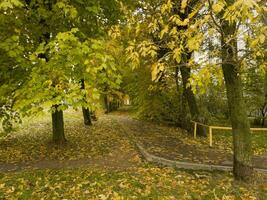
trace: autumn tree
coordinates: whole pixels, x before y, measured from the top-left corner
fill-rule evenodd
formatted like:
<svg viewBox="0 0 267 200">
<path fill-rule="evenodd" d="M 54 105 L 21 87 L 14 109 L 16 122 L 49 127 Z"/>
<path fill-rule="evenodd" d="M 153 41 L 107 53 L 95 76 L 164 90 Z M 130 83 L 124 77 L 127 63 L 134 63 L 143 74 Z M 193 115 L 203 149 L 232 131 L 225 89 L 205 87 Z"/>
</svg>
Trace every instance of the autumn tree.
<svg viewBox="0 0 267 200">
<path fill-rule="evenodd" d="M 21 71 L 18 78 L 14 77 L 13 88 L 6 78 L 2 84 L 7 86 L 1 88 L 1 92 L 8 93 L 9 97 L 4 100 L 2 107 L 6 107 L 8 102 L 12 102 L 12 108 L 18 111 L 24 116 L 33 115 L 50 107 L 49 111 L 52 113 L 53 129 L 53 139 L 56 143 L 61 144 L 65 142 L 63 115 L 63 111 L 70 106 L 75 108 L 82 107 L 87 109 L 96 107 L 96 101 L 99 97 L 99 93 L 95 83 L 97 78 L 102 78 L 100 75 L 106 61 L 106 55 L 97 47 L 104 44 L 109 22 L 115 22 L 119 13 L 111 13 L 107 10 L 113 8 L 117 3 L 100 4 L 100 0 L 88 3 L 81 1 L 58 1 L 6 1 L 0 4 L 4 12 L 1 17 L 1 23 L 6 27 L 14 19 L 15 23 L 10 27 L 10 32 L 15 34 L 11 36 L 7 34 L 1 40 L 1 51 L 8 55 L 11 66 L 7 66 L 7 77 L 11 77 L 15 72 Z M 89 26 L 93 18 L 98 20 L 95 26 Z M 81 80 L 84 80 L 84 85 L 81 84 Z M 86 23 L 88 28 L 83 28 Z M 113 7 L 107 7 L 112 4 Z M 108 83 L 112 83 L 111 79 Z M 79 14 L 77 10 L 81 11 Z"/>
<path fill-rule="evenodd" d="M 247 1 L 236 1 L 228 0 L 226 1 L 208 1 L 209 5 L 210 17 L 215 28 L 219 33 L 221 44 L 221 53 L 222 71 L 223 71 L 226 88 L 231 121 L 233 130 L 234 165 L 234 174 L 237 179 L 247 180 L 251 177 L 253 170 L 251 156 L 252 156 L 250 127 L 246 109 L 242 86 L 242 74 L 246 69 L 248 60 L 248 56 L 256 61 L 255 57 L 264 57 L 263 43 L 266 37 L 259 32 L 267 28 L 260 21 L 260 20 L 265 8 L 259 6 L 261 2 Z M 242 47 L 242 41 L 247 40 L 249 46 Z M 257 63 L 260 69 L 264 65 L 264 59 L 262 59 L 261 63 Z M 254 34 L 247 34 L 252 31 Z"/>
<path fill-rule="evenodd" d="M 151 14 L 146 15 L 143 10 L 147 11 L 149 7 L 149 2 L 143 9 L 136 11 L 137 18 L 135 22 L 144 24 L 146 28 L 139 28 L 143 25 L 138 25 L 134 32 L 138 33 L 145 29 L 149 36 L 143 36 L 142 40 L 139 44 L 136 40 L 132 41 L 127 49 L 133 62 L 138 63 L 141 57 L 150 57 L 152 64 L 152 76 L 156 81 L 172 65 L 180 66 L 185 91 L 190 90 L 190 94 L 187 92 L 187 99 L 192 117 L 196 117 L 198 113 L 194 113 L 196 105 L 192 92 L 198 92 L 197 88 L 205 88 L 210 82 L 211 77 L 218 76 L 220 81 L 220 76 L 224 77 L 231 121 L 233 129 L 234 169 L 234 174 L 237 179 L 245 180 L 251 177 L 252 171 L 251 154 L 252 156 L 250 128 L 245 105 L 242 88 L 243 74 L 247 69 L 246 65 L 248 61 L 256 62 L 261 71 L 265 71 L 266 64 L 264 57 L 266 53 L 264 46 L 266 27 L 262 19 L 266 11 L 266 7 L 262 2 L 248 1 L 245 2 L 241 1 L 224 0 L 214 1 L 175 1 L 167 0 L 159 3 Z M 157 56 L 159 49 L 169 48 L 166 55 L 160 58 Z M 203 46 L 213 50 L 208 52 L 208 56 L 205 55 L 206 51 L 203 52 Z M 209 45 L 205 44 L 205 39 L 209 37 L 213 38 Z M 155 36 L 160 40 L 154 40 Z"/>
<path fill-rule="evenodd" d="M 187 104 L 191 115 L 191 119 L 198 121 L 204 121 L 203 117 L 200 114 L 195 95 L 192 90 L 189 81 L 191 74 L 191 70 L 189 66 L 194 61 L 193 54 L 200 44 L 196 39 L 201 38 L 201 32 L 198 34 L 193 34 L 192 30 L 189 29 L 190 24 L 198 18 L 197 14 L 203 5 L 197 1 L 192 1 L 188 2 L 184 1 L 179 1 L 175 2 L 169 1 L 153 3 L 151 7 L 150 2 L 149 2 L 141 7 L 134 22 L 138 24 L 135 29 L 136 34 L 146 39 L 141 39 L 140 43 L 136 42 L 131 42 L 127 50 L 130 54 L 130 59 L 135 62 L 141 57 L 147 57 L 151 58 L 152 68 L 152 79 L 158 81 L 161 75 L 162 77 L 170 67 L 174 69 L 176 68 L 176 74 L 180 71 L 182 79 L 183 95 L 182 101 L 186 100 L 186 104 L 184 102 L 183 105 Z M 185 120 L 185 116 L 182 125 L 185 128 L 190 129 L 191 125 L 190 119 Z M 198 131 L 199 135 L 205 135 L 205 131 L 202 127 L 198 127 Z M 148 27 L 148 30 L 141 28 L 144 26 Z M 189 37 L 191 39 L 189 43 L 187 42 Z M 137 17 L 139 13 L 141 17 Z M 182 108 L 186 108 L 186 106 L 182 106 Z M 185 111 L 182 112 L 186 115 Z M 147 31 L 141 31 L 142 29 Z"/>
</svg>

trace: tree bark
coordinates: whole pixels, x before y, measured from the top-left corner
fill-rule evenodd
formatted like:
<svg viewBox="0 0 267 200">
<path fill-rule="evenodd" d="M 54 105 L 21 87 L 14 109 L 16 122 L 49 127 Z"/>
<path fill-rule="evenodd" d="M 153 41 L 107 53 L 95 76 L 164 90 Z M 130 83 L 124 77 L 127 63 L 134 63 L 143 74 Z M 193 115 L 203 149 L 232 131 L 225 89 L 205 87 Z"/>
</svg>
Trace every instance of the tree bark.
<svg viewBox="0 0 267 200">
<path fill-rule="evenodd" d="M 233 38 L 236 31 L 236 25 L 222 20 L 221 23 L 222 30 L 221 41 L 222 67 L 227 91 L 228 105 L 230 113 L 230 117 L 232 126 L 233 139 L 234 161 L 233 173 L 236 179 L 245 181 L 250 179 L 253 173 L 252 160 L 251 161 L 252 154 L 251 139 L 250 126 L 249 121 L 247 115 L 245 103 L 243 96 L 242 85 L 240 73 L 240 68 L 236 61 L 237 53 L 237 40 Z M 232 4 L 234 0 L 227 0 L 227 4 Z"/>
<path fill-rule="evenodd" d="M 196 99 L 191 87 L 187 87 L 188 81 L 189 83 L 190 73 L 190 68 L 189 68 L 185 66 L 181 66 L 180 69 L 182 78 L 183 86 L 183 96 L 186 98 L 191 116 L 191 119 L 202 122 L 204 121 L 201 119 L 199 110 L 196 101 Z M 191 14 L 192 10 L 192 9 L 197 1 L 193 1 L 188 4 L 185 9 L 185 12 L 182 13 L 179 8 L 180 8 L 180 1 L 177 1 L 173 10 L 173 13 L 179 15 L 182 21 L 183 20 L 187 19 L 190 12 Z M 190 120 L 186 115 L 185 117 L 189 119 L 183 119 L 182 123 L 184 127 L 190 127 L 188 131 L 192 131 L 192 126 Z M 182 63 L 187 64 L 192 55 L 193 52 L 191 52 L 187 50 L 186 54 L 182 59 Z M 204 127 L 199 125 L 197 127 L 197 134 L 200 136 L 206 136 L 206 132 Z M 188 26 L 176 26 L 178 30 L 184 30 L 188 29 Z M 186 108 L 181 108 L 184 109 Z"/>
<path fill-rule="evenodd" d="M 110 108 L 110 104 L 108 99 L 108 95 L 104 95 L 104 101 L 106 112 L 105 110 L 106 115 L 108 113 L 110 113 L 111 109 Z"/>
<path fill-rule="evenodd" d="M 93 125 L 92 124 L 91 118 L 90 111 L 88 108 L 82 107 L 84 121 L 84 125 L 89 126 Z"/>
<path fill-rule="evenodd" d="M 82 107 L 83 116 L 84 120 L 84 125 L 89 126 L 93 125 L 92 124 L 90 112 L 89 108 Z M 84 79 L 81 79 L 81 89 L 84 90 L 85 88 L 85 83 Z M 86 99 L 86 96 L 83 98 Z"/>
<path fill-rule="evenodd" d="M 182 77 L 183 87 L 183 94 L 187 101 L 189 107 L 190 115 L 191 113 L 191 118 L 196 121 L 200 121 L 201 123 L 202 119 L 201 121 L 199 110 L 196 101 L 195 96 L 192 90 L 191 86 L 187 87 L 188 81 L 189 83 L 190 73 L 190 68 L 189 68 L 185 66 L 181 66 L 180 69 Z M 206 132 L 204 127 L 198 125 L 197 128 L 197 134 L 200 136 L 206 136 Z M 185 127 L 190 127 L 192 126 L 187 123 L 190 123 L 190 120 L 187 120 L 183 122 L 183 123 Z M 191 131 L 190 129 L 189 131 Z M 187 124 L 184 124 L 185 123 Z"/>
<path fill-rule="evenodd" d="M 56 144 L 61 145 L 65 143 L 66 141 L 65 137 L 64 128 L 63 111 L 61 110 L 57 110 L 57 109 L 59 105 L 55 105 L 52 107 L 56 110 L 52 113 L 52 124 L 53 136 L 53 140 Z"/>
</svg>

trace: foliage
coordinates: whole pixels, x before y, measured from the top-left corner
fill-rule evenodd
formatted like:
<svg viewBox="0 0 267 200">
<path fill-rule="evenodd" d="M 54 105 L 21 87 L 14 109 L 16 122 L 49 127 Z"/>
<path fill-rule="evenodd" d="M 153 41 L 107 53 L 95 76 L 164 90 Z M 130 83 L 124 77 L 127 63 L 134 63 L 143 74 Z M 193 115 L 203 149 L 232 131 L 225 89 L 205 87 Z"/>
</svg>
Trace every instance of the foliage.
<svg viewBox="0 0 267 200">
<path fill-rule="evenodd" d="M 95 109 L 101 92 L 103 92 L 102 83 L 106 84 L 111 92 L 118 89 L 121 82 L 120 77 L 117 73 L 117 67 L 114 59 L 110 52 L 107 44 L 107 30 L 121 18 L 119 2 L 101 1 L 69 1 L 61 0 L 59 1 L 27 1 L 23 2 L 15 1 L 7 1 L 1 2 L 1 7 L 4 11 L 1 15 L 0 23 L 2 28 L 0 50 L 5 56 L 0 58 L 0 61 L 3 66 L 0 93 L 4 96 L 1 100 L 1 106 L 10 105 L 15 112 L 19 112 L 22 116 L 35 114 L 56 104 L 60 105 L 58 110 L 64 110 L 71 106 L 75 108 L 81 106 Z M 80 90 L 80 83 L 81 79 L 85 80 L 86 84 L 86 90 Z M 4 119 L 6 121 L 13 117 L 9 116 Z M 4 114 L 7 116 L 8 112 Z"/>
<path fill-rule="evenodd" d="M 165 79 L 160 82 L 156 83 L 151 80 L 151 71 L 149 66 L 143 66 L 143 68 L 139 68 L 135 70 L 130 69 L 124 70 L 123 77 L 123 83 L 122 87 L 125 92 L 130 95 L 131 102 L 135 109 L 137 117 L 141 119 L 158 122 L 165 122 L 173 124 L 178 124 L 180 121 L 179 111 L 181 106 L 180 103 L 179 98 L 181 98 L 179 91 L 178 93 L 174 81 L 170 79 Z"/>
</svg>

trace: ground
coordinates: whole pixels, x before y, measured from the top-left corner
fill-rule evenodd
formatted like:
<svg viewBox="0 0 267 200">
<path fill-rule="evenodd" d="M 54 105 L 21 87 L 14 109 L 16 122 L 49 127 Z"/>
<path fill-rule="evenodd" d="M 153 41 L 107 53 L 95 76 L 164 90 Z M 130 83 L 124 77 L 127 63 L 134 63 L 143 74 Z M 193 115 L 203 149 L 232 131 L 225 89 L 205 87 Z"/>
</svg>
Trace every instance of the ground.
<svg viewBox="0 0 267 200">
<path fill-rule="evenodd" d="M 213 163 L 229 162 L 231 150 L 229 146 L 210 149 L 204 139 L 193 140 L 191 136 L 181 130 L 174 127 L 161 126 L 132 119 L 127 113 L 122 112 L 106 115 L 101 115 L 91 128 L 83 125 L 81 112 L 67 111 L 65 115 L 66 136 L 68 143 L 62 147 L 55 146 L 51 142 L 51 128 L 49 116 L 45 115 L 41 117 L 27 120 L 28 122 L 10 135 L 0 138 L 0 199 L 135 199 L 267 199 L 267 176 L 263 174 L 256 174 L 254 179 L 250 184 L 246 184 L 234 181 L 231 173 L 182 170 L 157 166 L 148 163 L 140 156 L 134 140 L 141 142 L 150 153 L 170 159 L 194 162 Z M 255 147 L 261 156 L 265 155 L 262 145 Z"/>
<path fill-rule="evenodd" d="M 228 165 L 232 165 L 232 153 L 231 142 L 232 138 L 226 133 L 221 133 L 214 137 L 215 143 L 214 147 L 210 149 L 208 142 L 208 138 L 203 137 L 197 139 L 193 139 L 191 134 L 179 128 L 159 125 L 152 123 L 135 120 L 121 113 L 115 117 L 117 121 L 122 127 L 127 128 L 127 133 L 133 135 L 138 142 L 142 144 L 147 151 L 152 154 L 158 156 L 168 159 L 173 160 L 188 162 L 209 164 Z M 253 135 L 253 147 L 254 153 L 253 162 L 254 166 L 263 169 L 267 169 L 267 133 L 262 133 L 257 135 Z M 259 142 L 255 144 L 255 140 Z"/>
</svg>

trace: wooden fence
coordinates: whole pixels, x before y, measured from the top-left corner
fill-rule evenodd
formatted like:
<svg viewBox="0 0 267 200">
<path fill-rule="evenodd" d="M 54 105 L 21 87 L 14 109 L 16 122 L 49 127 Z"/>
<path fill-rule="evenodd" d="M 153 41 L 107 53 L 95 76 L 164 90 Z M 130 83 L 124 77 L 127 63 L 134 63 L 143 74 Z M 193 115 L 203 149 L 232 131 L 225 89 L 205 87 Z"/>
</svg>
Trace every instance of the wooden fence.
<svg viewBox="0 0 267 200">
<path fill-rule="evenodd" d="M 194 138 L 198 137 L 197 136 L 197 125 L 203 126 L 208 128 L 209 132 L 208 134 L 209 146 L 212 147 L 213 143 L 213 135 L 212 130 L 232 130 L 232 127 L 227 127 L 215 126 L 205 125 L 205 124 L 194 121 L 190 121 L 194 124 Z M 267 131 L 267 128 L 250 128 L 251 131 Z"/>
</svg>

